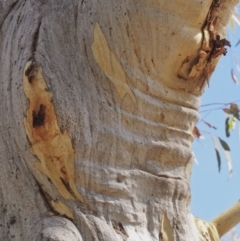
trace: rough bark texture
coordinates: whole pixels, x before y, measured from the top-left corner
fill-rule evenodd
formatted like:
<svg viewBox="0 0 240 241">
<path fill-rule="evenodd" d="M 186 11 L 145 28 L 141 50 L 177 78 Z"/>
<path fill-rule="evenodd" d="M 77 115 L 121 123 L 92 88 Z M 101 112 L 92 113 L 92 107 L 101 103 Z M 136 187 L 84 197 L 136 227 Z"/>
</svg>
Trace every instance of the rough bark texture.
<svg viewBox="0 0 240 241">
<path fill-rule="evenodd" d="M 180 0 L 176 1 L 152 0 L 127 0 L 121 1 L 99 0 L 46 1 L 45 0 L 0 1 L 0 101 L 1 105 L 0 134 L 0 165 L 1 169 L 0 182 L 0 240 L 64 240 L 145 241 L 149 240 L 180 241 L 196 241 L 202 240 L 189 209 L 190 194 L 189 181 L 193 158 L 191 144 L 193 140 L 192 131 L 198 117 L 199 98 L 216 63 L 215 58 L 223 48 L 215 48 L 216 34 L 224 35 L 224 29 L 236 0 L 224 0 L 214 3 L 210 0 Z"/>
</svg>

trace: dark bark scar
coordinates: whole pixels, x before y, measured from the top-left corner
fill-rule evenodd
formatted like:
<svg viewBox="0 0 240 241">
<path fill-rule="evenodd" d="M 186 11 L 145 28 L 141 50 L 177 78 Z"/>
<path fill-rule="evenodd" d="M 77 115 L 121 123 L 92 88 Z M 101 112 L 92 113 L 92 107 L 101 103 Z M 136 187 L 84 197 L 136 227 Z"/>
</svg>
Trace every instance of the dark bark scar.
<svg viewBox="0 0 240 241">
<path fill-rule="evenodd" d="M 112 220 L 112 225 L 116 232 L 117 233 L 121 235 L 124 241 L 125 241 L 127 240 L 129 236 L 125 230 L 122 224 L 123 223 L 118 222 L 114 220 Z"/>
<path fill-rule="evenodd" d="M 32 122 L 33 127 L 36 127 L 44 125 L 44 122 L 46 114 L 45 115 L 46 106 L 45 106 L 42 104 L 40 104 L 39 111 L 36 113 L 34 110 L 32 113 L 33 124 Z"/>
<path fill-rule="evenodd" d="M 214 58 L 215 58 L 223 54 L 225 56 L 227 52 L 227 48 L 226 50 L 225 46 L 231 47 L 231 45 L 229 41 L 225 38 L 224 39 L 220 39 L 220 35 L 216 35 L 216 38 L 212 40 L 213 49 L 212 50 L 211 57 Z"/>
<path fill-rule="evenodd" d="M 25 74 L 28 78 L 29 83 L 33 82 L 32 81 L 32 78 L 36 76 L 38 72 L 39 68 L 39 64 L 35 63 L 37 62 L 32 62 L 28 68 L 26 69 Z"/>
</svg>

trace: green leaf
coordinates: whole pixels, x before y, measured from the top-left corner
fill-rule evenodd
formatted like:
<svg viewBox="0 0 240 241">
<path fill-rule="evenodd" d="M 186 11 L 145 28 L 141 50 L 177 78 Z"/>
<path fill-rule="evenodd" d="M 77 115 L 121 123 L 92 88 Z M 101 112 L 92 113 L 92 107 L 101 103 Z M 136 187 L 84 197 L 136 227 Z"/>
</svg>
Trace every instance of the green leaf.
<svg viewBox="0 0 240 241">
<path fill-rule="evenodd" d="M 235 129 L 236 124 L 236 120 L 234 116 L 231 116 L 229 120 L 228 125 L 229 131 Z"/>
<path fill-rule="evenodd" d="M 220 138 L 219 137 L 219 142 L 220 140 L 221 145 L 225 151 L 230 151 L 230 149 L 228 145 L 225 141 Z"/>
<path fill-rule="evenodd" d="M 230 149 L 228 145 L 225 141 L 220 138 L 219 139 L 219 140 L 223 149 L 224 149 L 224 154 L 227 162 L 229 173 L 230 177 L 232 173 L 232 162 L 230 154 Z"/>
<path fill-rule="evenodd" d="M 225 121 L 225 132 L 227 137 L 231 136 L 230 135 L 230 131 L 234 129 L 236 125 L 236 118 L 233 116 L 229 117 L 227 117 Z"/>
<path fill-rule="evenodd" d="M 229 117 L 227 117 L 225 121 L 225 129 L 226 137 L 229 137 L 230 136 L 229 127 Z"/>
<path fill-rule="evenodd" d="M 218 169 L 220 173 L 221 167 L 221 160 L 220 155 L 219 148 L 217 140 L 213 137 L 212 138 L 213 142 L 217 158 L 218 165 Z"/>
</svg>

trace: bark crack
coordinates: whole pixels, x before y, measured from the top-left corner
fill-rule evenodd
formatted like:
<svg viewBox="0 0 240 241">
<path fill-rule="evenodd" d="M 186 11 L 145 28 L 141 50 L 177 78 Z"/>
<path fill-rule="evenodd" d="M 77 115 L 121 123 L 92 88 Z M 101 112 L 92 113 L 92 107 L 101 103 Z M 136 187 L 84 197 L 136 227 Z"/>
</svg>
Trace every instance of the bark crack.
<svg viewBox="0 0 240 241">
<path fill-rule="evenodd" d="M 34 35 L 32 45 L 32 57 L 34 61 L 35 59 L 35 55 L 37 51 L 39 38 L 40 29 L 41 27 L 42 22 L 41 19 L 38 25 L 37 29 Z"/>
<path fill-rule="evenodd" d="M 216 62 L 212 60 L 222 55 L 226 55 L 227 50 L 225 46 L 231 47 L 230 42 L 224 38 L 225 39 L 221 39 L 219 34 L 216 28 L 219 24 L 220 18 L 219 16 L 221 0 L 214 0 L 210 8 L 204 25 L 202 29 L 202 43 L 199 51 L 197 56 L 193 59 L 191 59 L 187 56 L 184 60 L 178 72 L 178 77 L 183 79 L 192 81 L 196 81 L 198 87 L 198 91 L 201 92 L 205 85 L 208 84 L 210 76 L 214 70 Z"/>
<path fill-rule="evenodd" d="M 39 194 L 41 195 L 42 199 L 44 202 L 45 203 L 45 207 L 50 211 L 51 211 L 55 214 L 57 214 L 57 212 L 51 207 L 50 202 L 52 200 L 50 196 L 49 196 L 47 192 L 45 192 L 43 187 L 42 186 L 37 180 L 33 174 L 33 176 L 39 189 Z"/>
<path fill-rule="evenodd" d="M 176 177 L 163 174 L 159 175 L 157 175 L 158 177 L 163 178 L 173 179 L 178 180 L 183 180 L 183 178 L 181 177 Z"/>
<path fill-rule="evenodd" d="M 116 232 L 117 233 L 122 236 L 123 240 L 123 241 L 127 241 L 127 240 L 129 236 L 125 230 L 121 222 L 118 222 L 114 220 L 112 220 L 112 225 L 114 229 Z"/>
</svg>

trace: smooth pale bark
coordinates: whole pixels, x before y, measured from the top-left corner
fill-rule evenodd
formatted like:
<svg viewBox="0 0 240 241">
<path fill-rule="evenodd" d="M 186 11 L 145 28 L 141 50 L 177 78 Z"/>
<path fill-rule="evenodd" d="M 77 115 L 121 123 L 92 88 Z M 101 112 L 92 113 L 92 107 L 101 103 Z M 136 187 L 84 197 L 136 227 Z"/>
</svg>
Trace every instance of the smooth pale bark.
<svg viewBox="0 0 240 241">
<path fill-rule="evenodd" d="M 159 240 L 170 241 L 175 240 L 186 241 L 215 240 L 219 239 L 215 226 L 194 219 L 189 210 L 190 194 L 189 184 L 193 157 L 191 145 L 193 139 L 192 130 L 198 118 L 199 97 L 203 92 L 218 58 L 215 58 L 223 48 L 212 49 L 218 33 L 223 39 L 226 25 L 237 0 L 212 1 L 186 0 L 171 1 L 157 0 L 132 0 L 116 1 L 108 0 L 66 1 L 50 0 L 0 1 L 0 101 L 1 105 L 0 134 L 0 164 L 1 170 L 0 181 L 1 185 L 0 198 L 1 205 L 0 228 L 0 240 L 79 240 L 90 241 L 94 240 L 115 241 L 119 240 L 138 241 Z"/>
<path fill-rule="evenodd" d="M 240 223 L 240 200 L 228 210 L 224 212 L 214 219 L 212 222 L 215 226 L 218 231 L 219 235 L 220 236 L 221 236 L 231 229 L 238 223 Z"/>
</svg>

